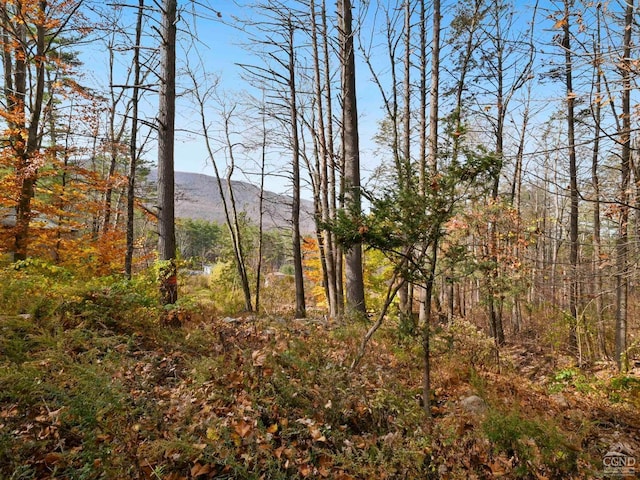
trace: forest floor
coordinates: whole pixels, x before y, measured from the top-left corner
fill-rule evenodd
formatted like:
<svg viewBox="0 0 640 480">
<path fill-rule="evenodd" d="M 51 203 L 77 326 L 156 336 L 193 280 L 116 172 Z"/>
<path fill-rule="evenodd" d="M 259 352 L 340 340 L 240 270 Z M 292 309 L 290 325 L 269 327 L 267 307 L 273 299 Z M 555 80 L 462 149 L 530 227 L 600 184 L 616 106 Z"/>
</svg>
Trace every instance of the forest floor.
<svg viewBox="0 0 640 480">
<path fill-rule="evenodd" d="M 425 415 L 421 397 L 422 367 L 420 343 L 390 323 L 375 334 L 358 369 L 349 368 L 368 324 L 362 323 L 336 324 L 320 319 L 293 320 L 279 315 L 227 317 L 204 313 L 198 307 L 172 313 L 173 326 L 161 323 L 158 307 L 141 305 L 108 289 L 87 292 L 56 305 L 55 310 L 0 316 L 0 479 L 183 479 L 198 478 L 457 479 L 520 478 L 549 479 L 636 478 L 640 456 L 640 381 L 637 372 L 622 376 L 608 363 L 578 369 L 571 359 L 531 338 L 527 343 L 509 344 L 502 349 L 498 367 L 490 341 L 463 320 L 434 332 L 432 345 L 433 391 L 431 420 Z"/>
</svg>

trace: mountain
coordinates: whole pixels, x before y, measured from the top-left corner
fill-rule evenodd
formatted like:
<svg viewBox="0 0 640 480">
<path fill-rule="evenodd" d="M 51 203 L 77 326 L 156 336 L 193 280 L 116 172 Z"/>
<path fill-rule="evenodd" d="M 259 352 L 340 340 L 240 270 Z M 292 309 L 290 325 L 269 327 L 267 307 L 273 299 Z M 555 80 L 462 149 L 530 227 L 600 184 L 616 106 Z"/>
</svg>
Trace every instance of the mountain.
<svg viewBox="0 0 640 480">
<path fill-rule="evenodd" d="M 175 209 L 176 218 L 208 220 L 222 224 L 226 222 L 222 197 L 216 178 L 208 175 L 188 172 L 175 172 Z M 265 191 L 263 208 L 264 212 L 263 222 L 265 229 L 290 227 L 292 197 Z M 248 182 L 232 181 L 232 185 L 238 213 L 245 212 L 248 218 L 257 225 L 259 221 L 259 208 L 260 188 Z M 315 231 L 315 226 L 313 218 L 313 203 L 304 199 L 301 203 L 300 226 L 302 234 L 309 234 Z M 157 181 L 157 171 L 152 169 L 147 178 L 147 182 L 152 185 Z M 222 181 L 225 198 L 228 198 L 226 187 L 226 181 Z"/>
</svg>

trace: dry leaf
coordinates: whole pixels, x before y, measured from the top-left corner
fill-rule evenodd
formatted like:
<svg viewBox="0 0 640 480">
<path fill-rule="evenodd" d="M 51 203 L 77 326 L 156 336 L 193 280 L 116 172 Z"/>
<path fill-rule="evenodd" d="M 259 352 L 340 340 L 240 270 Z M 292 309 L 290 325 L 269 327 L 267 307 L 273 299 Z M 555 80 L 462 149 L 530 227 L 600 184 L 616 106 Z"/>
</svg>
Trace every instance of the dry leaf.
<svg viewBox="0 0 640 480">
<path fill-rule="evenodd" d="M 274 454 L 277 459 L 280 459 L 286 447 L 284 446 L 282 446 L 274 450 Z"/>
<path fill-rule="evenodd" d="M 303 477 L 305 477 L 309 476 L 312 472 L 313 470 L 311 466 L 307 464 L 303 464 L 298 467 L 298 469 L 300 473 Z"/>
<path fill-rule="evenodd" d="M 320 431 L 317 427 L 310 427 L 310 432 L 313 440 L 317 442 L 326 442 L 326 438 Z"/>
<path fill-rule="evenodd" d="M 244 438 L 248 436 L 251 432 L 252 428 L 252 424 L 242 420 L 240 421 L 234 425 L 234 431 L 242 438 Z"/>
<path fill-rule="evenodd" d="M 256 367 L 263 367 L 266 360 L 267 354 L 259 350 L 256 350 L 252 352 L 252 356 L 253 366 Z"/>
<path fill-rule="evenodd" d="M 195 463 L 191 469 L 191 476 L 193 477 L 197 477 L 201 475 L 207 475 L 212 472 L 211 465 L 209 464 L 203 465 L 199 463 Z"/>
<path fill-rule="evenodd" d="M 272 434 L 277 432 L 278 428 L 278 424 L 276 423 L 274 423 L 267 428 L 267 432 Z"/>
</svg>

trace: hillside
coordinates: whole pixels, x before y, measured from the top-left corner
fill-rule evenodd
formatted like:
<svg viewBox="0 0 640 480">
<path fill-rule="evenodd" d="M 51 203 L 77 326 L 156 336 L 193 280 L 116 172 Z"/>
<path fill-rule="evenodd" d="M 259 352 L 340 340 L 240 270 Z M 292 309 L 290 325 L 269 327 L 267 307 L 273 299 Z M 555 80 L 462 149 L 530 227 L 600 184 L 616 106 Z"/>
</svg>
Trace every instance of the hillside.
<svg viewBox="0 0 640 480">
<path fill-rule="evenodd" d="M 433 332 L 433 378 L 432 419 L 427 418 L 421 404 L 420 339 L 401 336 L 392 323 L 380 329 L 358 369 L 348 368 L 367 326 L 356 322 L 334 323 L 322 317 L 294 321 L 287 313 L 293 292 L 278 286 L 264 291 L 265 311 L 284 313 L 260 317 L 228 314 L 195 303 L 195 295 L 212 303 L 215 293 L 229 291 L 221 284 L 205 289 L 194 279 L 181 290 L 192 310 L 175 310 L 171 327 L 156 301 L 154 283 L 141 276 L 132 284 L 104 279 L 81 283 L 32 269 L 28 271 L 0 270 L 4 287 L 0 299 L 7 307 L 0 317 L 0 478 L 31 479 L 320 479 L 352 480 L 367 479 L 554 479 L 635 478 L 639 436 L 640 382 L 636 377 L 616 374 L 610 363 L 582 369 L 542 340 L 541 330 L 528 342 L 515 342 L 502 349 L 499 367 L 491 350 L 493 343 L 466 321 Z"/>
<path fill-rule="evenodd" d="M 184 172 L 175 172 L 176 198 L 176 217 L 206 220 L 221 223 L 225 223 L 225 216 L 221 193 L 215 177 L 203 174 Z M 264 225 L 266 229 L 289 227 L 291 214 L 291 197 L 265 190 L 264 214 Z M 259 220 L 259 209 L 260 187 L 247 182 L 233 181 L 232 184 L 237 206 L 239 212 L 245 212 L 250 220 L 258 225 Z M 303 201 L 301 215 L 301 231 L 306 234 L 314 232 L 313 211 L 313 204 L 309 201 Z M 148 183 L 155 184 L 157 177 L 156 171 L 152 170 L 148 177 Z"/>
</svg>

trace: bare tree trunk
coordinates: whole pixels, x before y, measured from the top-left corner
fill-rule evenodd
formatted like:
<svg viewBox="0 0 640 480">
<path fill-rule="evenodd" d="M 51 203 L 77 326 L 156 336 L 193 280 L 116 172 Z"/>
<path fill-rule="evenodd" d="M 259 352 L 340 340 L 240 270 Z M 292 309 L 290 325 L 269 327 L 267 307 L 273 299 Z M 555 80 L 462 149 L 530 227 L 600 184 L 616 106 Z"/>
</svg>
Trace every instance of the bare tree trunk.
<svg viewBox="0 0 640 480">
<path fill-rule="evenodd" d="M 293 199 L 292 206 L 292 241 L 296 306 L 295 311 L 295 318 L 305 318 L 306 312 L 303 269 L 302 262 L 300 224 L 300 144 L 299 140 L 295 61 L 294 40 L 294 27 L 290 17 L 287 24 L 289 44 L 288 48 L 289 98 L 291 135 L 292 145 L 292 195 Z"/>
<path fill-rule="evenodd" d="M 322 49 L 324 64 L 324 90 L 327 124 L 326 122 L 327 132 L 326 139 L 328 158 L 329 163 L 328 167 L 329 213 L 329 218 L 336 219 L 338 205 L 337 200 L 337 196 L 339 189 L 336 173 L 338 169 L 334 144 L 332 78 L 330 60 L 329 36 L 326 5 L 326 1 L 322 0 L 321 5 L 322 37 Z M 330 235 L 333 248 L 333 256 L 335 273 L 336 293 L 336 316 L 342 315 L 344 309 L 343 255 L 342 250 L 332 231 Z"/>
<path fill-rule="evenodd" d="M 623 52 L 620 67 L 622 79 L 622 129 L 620 133 L 621 155 L 621 180 L 619 196 L 620 205 L 619 230 L 616 245 L 616 296 L 615 357 L 620 372 L 628 370 L 627 347 L 627 326 L 629 282 L 628 235 L 629 207 L 629 194 L 631 154 L 631 81 L 632 70 L 631 59 L 631 45 L 634 11 L 634 0 L 628 0 L 626 4 Z"/>
<path fill-rule="evenodd" d="M 265 189 L 264 191 L 266 172 L 267 142 L 267 137 L 266 114 L 263 107 L 260 111 L 262 123 L 261 156 L 260 165 L 260 185 L 259 210 L 259 221 L 258 252 L 258 260 L 256 268 L 255 305 L 255 312 L 260 313 L 261 287 L 261 282 L 263 258 L 264 234 L 264 203 Z"/>
<path fill-rule="evenodd" d="M 578 343 L 578 324 L 579 320 L 578 313 L 578 250 L 579 246 L 578 229 L 579 213 L 578 209 L 579 195 L 577 181 L 577 173 L 575 139 L 575 116 L 574 112 L 575 96 L 573 89 L 573 77 L 571 47 L 570 18 L 570 1 L 565 1 L 565 7 L 563 27 L 563 45 L 565 56 L 565 72 L 567 112 L 567 129 L 569 153 L 570 199 L 570 211 L 569 215 L 570 223 L 569 231 L 570 253 L 569 257 L 570 269 L 569 302 L 569 311 L 571 316 L 570 337 L 570 346 L 578 357 L 578 362 L 582 362 L 580 347 Z"/>
<path fill-rule="evenodd" d="M 226 145 L 229 153 L 229 166 L 226 173 L 226 180 L 228 200 L 223 202 L 228 227 L 230 232 L 236 262 L 236 266 L 239 276 L 244 298 L 245 310 L 249 312 L 253 311 L 252 298 L 248 273 L 245 258 L 244 248 L 242 242 L 242 230 L 240 225 L 235 196 L 233 189 L 232 177 L 235 171 L 236 160 L 235 162 L 234 144 L 231 137 L 231 117 L 235 108 L 235 105 L 230 112 L 225 112 L 224 117 L 224 128 Z M 204 104 L 201 104 L 201 111 L 202 119 L 204 127 Z M 218 180 L 219 187 L 221 187 L 221 180 Z M 223 197 L 222 188 L 219 189 Z M 216 176 L 218 174 L 216 165 Z M 210 149 L 210 154 L 214 153 Z"/>
<path fill-rule="evenodd" d="M 594 124 L 594 140 L 592 154 L 592 164 L 591 168 L 593 192 L 593 243 L 594 247 L 593 258 L 593 269 L 595 297 L 597 342 L 600 356 L 607 357 L 607 351 L 603 310 L 603 289 L 601 268 L 602 264 L 602 252 L 600 206 L 600 190 L 599 167 L 600 143 L 602 112 L 602 104 L 601 97 L 602 93 L 601 50 L 601 12 L 599 7 L 597 14 L 596 46 L 594 44 L 595 101 L 591 101 Z"/>
<path fill-rule="evenodd" d="M 121 146 L 121 141 L 126 129 L 126 122 L 122 122 L 119 128 L 116 126 L 117 120 L 117 109 L 124 96 L 124 90 L 120 89 L 120 93 L 116 93 L 115 89 L 114 72 L 115 67 L 114 48 L 114 42 L 112 38 L 108 45 L 109 53 L 109 77 L 110 103 L 108 125 L 108 139 L 109 167 L 107 172 L 106 187 L 103 204 L 102 233 L 106 233 L 112 228 L 114 179 L 117 170 L 118 162 Z M 131 104 L 128 104 L 126 110 L 131 109 Z"/>
<path fill-rule="evenodd" d="M 134 72 L 133 79 L 132 100 L 131 98 L 132 107 L 131 128 L 129 146 L 129 164 L 127 184 L 127 212 L 126 235 L 125 272 L 126 278 L 131 279 L 132 271 L 134 248 L 134 239 L 135 193 L 138 154 L 137 137 L 138 131 L 139 99 L 139 95 L 141 79 L 141 69 L 140 54 L 142 30 L 142 25 L 144 5 L 144 0 L 139 0 L 136 21 L 135 41 L 133 57 L 133 66 Z"/>
<path fill-rule="evenodd" d="M 176 78 L 176 40 L 177 0 L 164 0 L 161 8 L 162 14 L 161 47 L 161 66 L 158 120 L 158 224 L 159 240 L 158 244 L 159 260 L 166 262 L 161 266 L 160 279 L 161 302 L 165 305 L 177 303 L 178 295 L 176 257 L 174 182 L 174 153 Z"/>
<path fill-rule="evenodd" d="M 330 147 L 327 142 L 323 89 L 323 82 L 320 64 L 320 50 L 318 44 L 318 31 L 316 17 L 315 0 L 310 0 L 311 16 L 311 35 L 313 52 L 315 97 L 318 121 L 317 136 L 319 163 L 318 173 L 319 177 L 318 185 L 319 195 L 320 217 L 326 226 L 331 218 L 330 205 L 330 192 L 329 169 L 332 163 Z M 336 264 L 333 237 L 330 230 L 323 226 L 318 234 L 324 273 L 326 293 L 330 318 L 335 318 L 339 315 L 336 274 Z M 327 124 L 331 125 L 332 119 L 327 116 Z M 321 14 L 325 15 L 323 4 Z M 324 32 L 326 42 L 326 32 Z"/>
<path fill-rule="evenodd" d="M 343 144 L 345 168 L 344 173 L 345 188 L 344 193 L 346 207 L 349 215 L 356 218 L 361 214 L 360 168 L 358 125 L 356 95 L 356 77 L 354 43 L 352 27 L 352 9 L 351 0 L 340 0 L 338 6 L 340 45 L 340 58 L 342 66 L 343 130 Z M 345 261 L 346 271 L 346 293 L 347 309 L 352 313 L 366 314 L 364 287 L 362 246 L 358 243 L 349 249 L 346 253 Z"/>
</svg>

